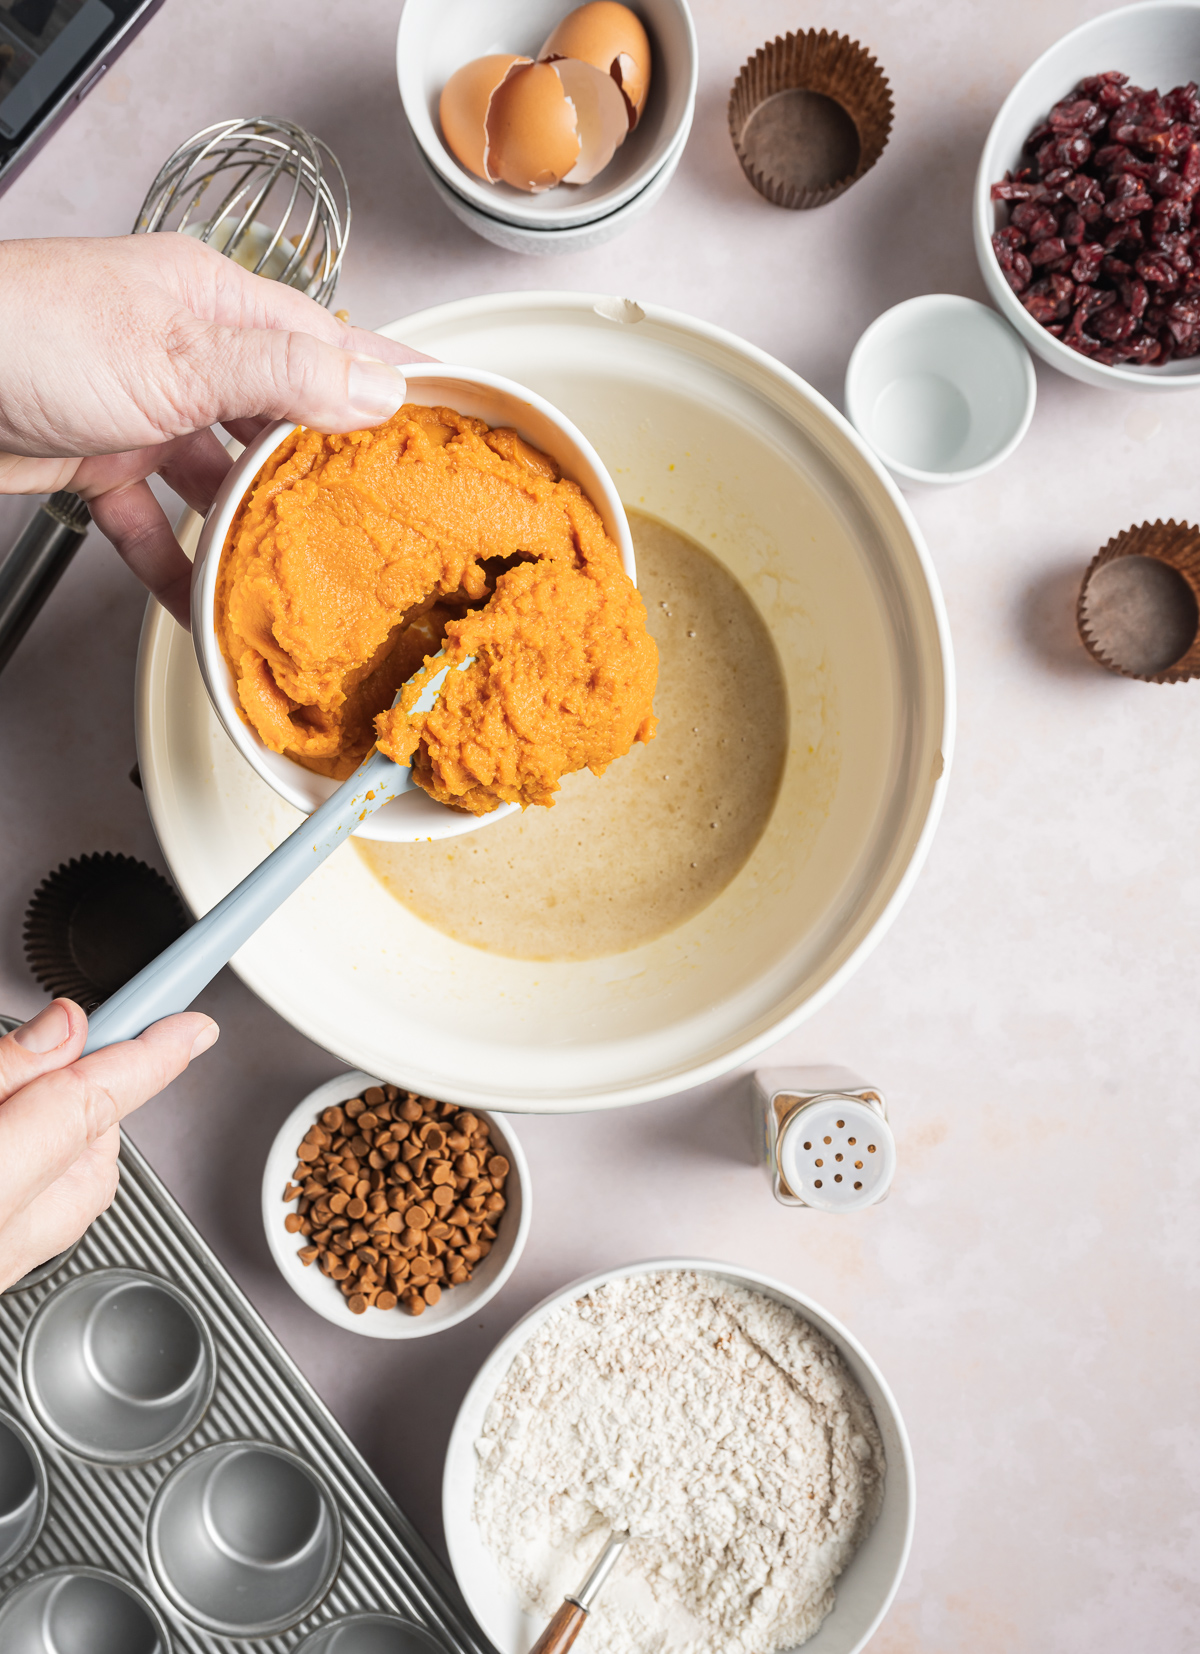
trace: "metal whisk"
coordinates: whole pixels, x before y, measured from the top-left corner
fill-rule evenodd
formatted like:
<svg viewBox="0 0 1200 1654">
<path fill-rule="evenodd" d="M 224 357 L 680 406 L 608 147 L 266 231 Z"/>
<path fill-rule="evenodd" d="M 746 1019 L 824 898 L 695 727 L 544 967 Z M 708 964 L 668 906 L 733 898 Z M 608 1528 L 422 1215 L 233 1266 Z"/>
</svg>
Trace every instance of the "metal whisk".
<svg viewBox="0 0 1200 1654">
<path fill-rule="evenodd" d="M 326 144 L 285 119 L 261 118 L 224 120 L 199 132 L 171 155 L 153 182 L 134 225 L 134 234 L 174 229 L 194 236 L 253 271 L 293 286 L 326 305 L 333 300 L 352 217 L 344 171 Z"/>
</svg>

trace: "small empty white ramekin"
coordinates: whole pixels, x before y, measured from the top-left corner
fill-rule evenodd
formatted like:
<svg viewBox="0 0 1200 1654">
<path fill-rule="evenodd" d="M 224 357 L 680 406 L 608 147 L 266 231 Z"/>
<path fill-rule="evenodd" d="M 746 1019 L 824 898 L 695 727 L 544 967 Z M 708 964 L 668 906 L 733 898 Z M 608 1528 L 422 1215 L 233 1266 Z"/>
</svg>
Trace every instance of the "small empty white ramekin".
<svg viewBox="0 0 1200 1654">
<path fill-rule="evenodd" d="M 1006 460 L 1026 434 L 1036 403 L 1036 377 L 1028 352 L 1008 323 L 985 305 L 959 295 L 933 294 L 911 299 L 881 314 L 859 339 L 846 370 L 845 403 L 849 418 L 894 476 L 927 485 L 969 482 Z"/>
<path fill-rule="evenodd" d="M 263 780 L 295 807 L 310 815 L 340 784 L 310 771 L 288 757 L 271 751 L 240 714 L 235 678 L 221 650 L 215 616 L 216 583 L 222 550 L 235 514 L 266 460 L 296 427 L 286 420 L 269 427 L 242 452 L 225 480 L 201 529 L 192 580 L 192 633 L 201 675 L 215 710 L 229 738 Z M 407 368 L 409 402 L 445 406 L 493 426 L 514 427 L 525 441 L 554 458 L 567 479 L 575 481 L 596 507 L 631 579 L 636 580 L 634 552 L 625 512 L 612 479 L 590 443 L 569 420 L 544 399 L 512 381 L 478 369 L 423 362 Z M 504 805 L 481 817 L 439 803 L 417 786 L 385 805 L 356 829 L 359 838 L 390 842 L 414 842 L 459 836 L 499 820 L 520 806 Z"/>
</svg>

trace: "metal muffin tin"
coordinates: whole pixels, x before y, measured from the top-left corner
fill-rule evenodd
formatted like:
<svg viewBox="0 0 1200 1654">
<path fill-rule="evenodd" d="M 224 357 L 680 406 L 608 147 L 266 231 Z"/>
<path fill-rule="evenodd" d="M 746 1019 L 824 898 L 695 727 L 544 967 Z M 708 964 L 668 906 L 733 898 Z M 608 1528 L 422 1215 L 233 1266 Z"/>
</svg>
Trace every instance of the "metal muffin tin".
<svg viewBox="0 0 1200 1654">
<path fill-rule="evenodd" d="M 76 1247 L 0 1295 L 0 1651 L 10 1654 L 377 1654 L 490 1654 L 453 1585 L 297 1369 L 136 1150 L 124 1144 L 117 1198 Z"/>
</svg>

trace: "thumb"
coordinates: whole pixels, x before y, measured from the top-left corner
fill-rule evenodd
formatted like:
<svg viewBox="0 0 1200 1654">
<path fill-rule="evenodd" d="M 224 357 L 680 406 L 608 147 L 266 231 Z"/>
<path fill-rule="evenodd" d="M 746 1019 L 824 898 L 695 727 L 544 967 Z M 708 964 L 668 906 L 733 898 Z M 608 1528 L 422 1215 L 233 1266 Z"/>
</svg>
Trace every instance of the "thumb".
<svg viewBox="0 0 1200 1654">
<path fill-rule="evenodd" d="M 363 353 L 346 351 L 301 332 L 214 327 L 207 330 L 200 348 L 191 352 L 191 364 L 206 404 L 205 423 L 223 423 L 255 416 L 292 420 L 323 432 L 345 432 L 378 424 L 392 416 L 406 400 L 407 384 L 401 369 Z"/>
</svg>

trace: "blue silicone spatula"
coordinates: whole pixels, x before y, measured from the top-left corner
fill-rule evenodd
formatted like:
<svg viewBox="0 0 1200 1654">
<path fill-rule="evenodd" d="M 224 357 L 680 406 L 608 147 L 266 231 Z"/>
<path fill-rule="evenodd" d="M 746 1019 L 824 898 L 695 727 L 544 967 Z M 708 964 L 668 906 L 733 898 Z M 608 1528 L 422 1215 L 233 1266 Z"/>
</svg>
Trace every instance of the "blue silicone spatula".
<svg viewBox="0 0 1200 1654">
<path fill-rule="evenodd" d="M 90 1015 L 85 1053 L 137 1036 L 161 1017 L 185 1010 L 252 934 L 349 837 L 362 820 L 416 785 L 410 769 L 373 750 L 356 772 L 230 893 Z M 432 677 L 412 709 L 415 714 L 431 711 L 450 669 L 449 664 Z M 454 669 L 463 670 L 473 662 L 469 656 Z"/>
</svg>

